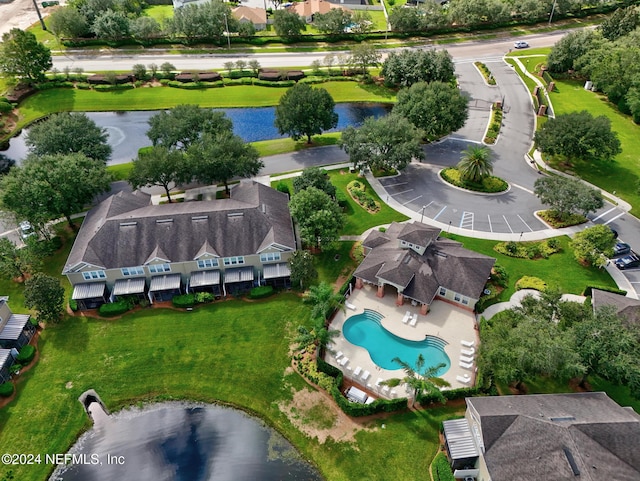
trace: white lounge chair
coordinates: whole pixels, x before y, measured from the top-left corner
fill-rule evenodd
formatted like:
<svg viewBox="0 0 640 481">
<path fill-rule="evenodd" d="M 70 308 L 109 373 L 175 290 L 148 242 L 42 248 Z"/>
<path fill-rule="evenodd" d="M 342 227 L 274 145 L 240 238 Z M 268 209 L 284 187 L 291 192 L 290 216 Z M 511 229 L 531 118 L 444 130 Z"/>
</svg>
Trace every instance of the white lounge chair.
<svg viewBox="0 0 640 481">
<path fill-rule="evenodd" d="M 337 361 L 338 360 L 343 356 L 343 352 L 341 351 L 339 351 L 335 353 L 334 357 Z"/>
<path fill-rule="evenodd" d="M 461 352 L 462 355 L 471 356 L 472 356 L 475 354 L 475 350 L 472 346 L 472 348 L 466 349 L 462 349 Z"/>
<path fill-rule="evenodd" d="M 358 365 L 354 371 L 353 370 L 353 374 L 355 377 L 359 376 L 362 371 L 362 368 L 359 366 Z"/>
<path fill-rule="evenodd" d="M 473 348 L 475 344 L 475 341 L 469 341 L 461 340 L 461 344 L 466 347 L 469 348 Z"/>
<path fill-rule="evenodd" d="M 343 367 L 349 362 L 349 358 L 345 356 L 338 362 Z"/>
<path fill-rule="evenodd" d="M 411 312 L 407 310 L 402 320 L 403 323 L 406 324 L 411 316 Z"/>
<path fill-rule="evenodd" d="M 465 369 L 472 369 L 473 365 L 473 363 L 468 363 L 461 361 L 459 362 L 459 366 Z"/>
<path fill-rule="evenodd" d="M 382 381 L 383 383 L 383 378 L 379 377 L 376 382 L 375 385 L 375 387 L 379 389 L 380 388 Z"/>
<path fill-rule="evenodd" d="M 465 384 L 469 383 L 471 379 L 468 374 L 464 374 L 466 375 L 460 376 L 461 375 L 456 376 L 456 379 L 460 382 Z"/>
<path fill-rule="evenodd" d="M 347 301 L 345 301 L 345 306 L 349 309 L 354 311 L 358 308 L 356 306 L 352 304 Z"/>
<path fill-rule="evenodd" d="M 461 354 L 460 359 L 460 361 L 467 363 L 472 363 L 474 360 L 474 358 L 470 356 L 462 356 Z"/>
<path fill-rule="evenodd" d="M 414 314 L 413 315 L 410 322 L 409 323 L 410 326 L 415 327 L 418 319 L 418 313 Z"/>
<path fill-rule="evenodd" d="M 389 392 L 389 386 L 385 385 L 382 390 L 382 392 L 386 394 L 387 393 Z"/>
<path fill-rule="evenodd" d="M 396 391 L 394 390 L 392 390 L 390 394 L 391 397 L 394 398 L 395 398 L 396 394 Z"/>
<path fill-rule="evenodd" d="M 369 379 L 370 375 L 370 372 L 366 370 L 362 373 L 361 380 L 365 382 Z"/>
</svg>

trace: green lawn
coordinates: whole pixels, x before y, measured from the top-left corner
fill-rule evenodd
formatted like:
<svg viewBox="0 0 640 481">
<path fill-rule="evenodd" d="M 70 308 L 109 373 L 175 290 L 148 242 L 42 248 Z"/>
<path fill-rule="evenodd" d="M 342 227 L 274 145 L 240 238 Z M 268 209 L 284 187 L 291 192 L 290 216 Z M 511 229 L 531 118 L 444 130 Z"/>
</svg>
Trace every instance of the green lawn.
<svg viewBox="0 0 640 481">
<path fill-rule="evenodd" d="M 429 463 L 437 448 L 440 421 L 459 411 L 440 408 L 423 412 L 397 414 L 369 424 L 373 428 L 384 422 L 387 428 L 358 433 L 355 443 L 329 441 L 323 446 L 299 432 L 279 410 L 278 403 L 290 400 L 293 392 L 306 385 L 296 374 L 285 374 L 289 364 L 288 349 L 296 327 L 308 317 L 307 307 L 294 294 L 282 294 L 277 297 L 258 302 L 231 301 L 221 302 L 188 313 L 162 309 L 148 309 L 111 321 L 70 318 L 43 331 L 39 342 L 40 358 L 36 366 L 20 377 L 17 399 L 0 411 L 0 444 L 6 451 L 28 453 L 64 453 L 80 432 L 91 426 L 77 398 L 86 389 L 93 388 L 99 393 L 111 412 L 140 401 L 187 399 L 205 402 L 221 402 L 239 406 L 262 417 L 278 429 L 300 449 L 304 457 L 313 461 L 320 469 L 327 480 L 352 480 L 424 479 Z M 49 471 L 50 465 L 13 467 L 15 479 L 44 480 Z M 0 469 L 0 479 L 8 472 L 3 465 Z"/>
<path fill-rule="evenodd" d="M 100 92 L 92 90 L 64 89 L 54 89 L 43 91 L 26 99 L 20 106 L 20 120 L 18 128 L 22 128 L 32 122 L 53 112 L 70 111 L 111 111 L 134 110 L 152 110 L 170 108 L 180 104 L 196 104 L 202 107 L 256 107 L 277 105 L 281 96 L 285 93 L 287 89 L 259 86 L 233 86 L 229 87 L 195 90 L 188 90 L 165 87 L 145 88 L 108 92 Z M 320 86 L 328 91 L 336 102 L 395 102 L 395 94 L 389 90 L 375 85 L 362 85 L 355 82 L 327 82 Z"/>
<path fill-rule="evenodd" d="M 563 293 L 581 294 L 588 285 L 611 287 L 615 288 L 616 284 L 605 270 L 583 266 L 574 259 L 573 253 L 569 245 L 569 238 L 565 236 L 557 237 L 560 243 L 562 251 L 545 259 L 533 260 L 513 258 L 499 253 L 493 250 L 495 241 L 463 237 L 452 234 L 445 234 L 446 236 L 459 241 L 467 248 L 495 258 L 497 263 L 501 265 L 506 269 L 509 276 L 509 286 L 500 294 L 499 301 L 507 301 L 515 291 L 515 284 L 518 279 L 524 276 L 532 276 L 540 278 L 550 285 L 559 287 Z"/>
<path fill-rule="evenodd" d="M 331 284 L 335 283 L 338 278 L 342 276 L 347 276 L 347 279 L 351 275 L 357 266 L 357 264 L 350 256 L 350 252 L 355 242 L 349 241 L 337 242 L 334 248 L 325 250 L 318 254 L 314 255 L 314 263 L 318 273 L 318 282 L 325 282 Z M 335 287 L 342 287 L 340 285 Z"/>
<path fill-rule="evenodd" d="M 143 14 L 150 17 L 155 19 L 162 26 L 165 20 L 173 17 L 174 8 L 173 5 L 149 5 L 144 9 Z"/>
<path fill-rule="evenodd" d="M 617 133 L 621 143 L 623 152 L 614 158 L 614 162 L 600 161 L 590 162 L 580 161 L 574 162 L 573 171 L 586 180 L 610 192 L 615 193 L 633 205 L 631 213 L 635 215 L 640 215 L 640 194 L 638 190 L 638 183 L 640 179 L 640 158 L 638 154 L 640 150 L 640 125 L 634 124 L 630 117 L 619 112 L 616 107 L 608 102 L 604 96 L 584 90 L 582 82 L 556 80 L 556 89 L 551 95 L 551 99 L 556 115 L 576 111 L 587 110 L 594 116 L 605 115 L 610 119 L 613 131 Z"/>
</svg>

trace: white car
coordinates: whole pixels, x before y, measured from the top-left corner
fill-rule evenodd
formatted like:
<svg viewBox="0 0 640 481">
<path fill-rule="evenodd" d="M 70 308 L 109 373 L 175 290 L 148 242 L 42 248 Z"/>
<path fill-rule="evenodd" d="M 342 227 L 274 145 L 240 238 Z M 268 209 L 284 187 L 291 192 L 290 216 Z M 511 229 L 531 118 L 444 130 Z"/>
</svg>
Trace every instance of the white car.
<svg viewBox="0 0 640 481">
<path fill-rule="evenodd" d="M 514 47 L 517 49 L 528 48 L 529 46 L 529 44 L 525 41 L 518 41 L 514 43 Z"/>
<path fill-rule="evenodd" d="M 31 225 L 30 222 L 26 221 L 22 221 L 19 225 L 20 234 L 23 239 L 26 239 L 36 234 Z"/>
</svg>

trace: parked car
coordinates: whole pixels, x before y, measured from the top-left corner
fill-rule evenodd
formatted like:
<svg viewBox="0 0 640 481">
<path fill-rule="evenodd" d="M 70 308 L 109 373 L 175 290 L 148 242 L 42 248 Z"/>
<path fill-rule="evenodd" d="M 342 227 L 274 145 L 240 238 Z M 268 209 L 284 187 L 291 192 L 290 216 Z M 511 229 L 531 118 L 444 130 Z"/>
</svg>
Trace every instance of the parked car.
<svg viewBox="0 0 640 481">
<path fill-rule="evenodd" d="M 617 268 L 621 270 L 633 268 L 640 267 L 640 258 L 634 253 L 630 254 L 615 260 L 615 264 Z"/>
<path fill-rule="evenodd" d="M 529 46 L 529 44 L 525 41 L 517 41 L 514 43 L 514 47 L 517 49 L 528 48 Z"/>
<path fill-rule="evenodd" d="M 26 239 L 36 234 L 31 225 L 30 222 L 26 221 L 22 221 L 19 225 L 20 234 L 23 239 Z"/>
<path fill-rule="evenodd" d="M 614 247 L 613 252 L 614 250 L 614 256 L 619 256 L 628 254 L 632 251 L 630 245 L 622 242 L 618 242 Z"/>
</svg>

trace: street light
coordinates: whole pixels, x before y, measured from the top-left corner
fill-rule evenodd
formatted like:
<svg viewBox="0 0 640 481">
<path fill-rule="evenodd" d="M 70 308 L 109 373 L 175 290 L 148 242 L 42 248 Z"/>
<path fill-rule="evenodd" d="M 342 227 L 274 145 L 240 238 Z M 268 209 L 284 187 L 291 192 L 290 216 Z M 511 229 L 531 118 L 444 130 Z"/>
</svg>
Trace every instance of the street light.
<svg viewBox="0 0 640 481">
<path fill-rule="evenodd" d="M 423 222 L 424 212 L 427 206 L 425 205 L 423 205 L 421 211 L 421 222 L 420 220 L 421 224 Z"/>
<path fill-rule="evenodd" d="M 225 21 L 226 36 L 227 36 L 228 49 L 230 50 L 231 46 L 230 45 L 230 36 L 228 24 L 227 14 L 225 13 L 223 13 L 223 14 Z"/>
<path fill-rule="evenodd" d="M 556 6 L 557 0 L 554 0 L 552 7 L 548 24 L 551 25 L 552 21 Z"/>
</svg>

